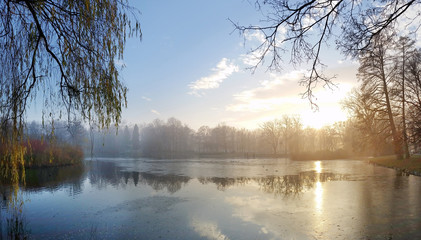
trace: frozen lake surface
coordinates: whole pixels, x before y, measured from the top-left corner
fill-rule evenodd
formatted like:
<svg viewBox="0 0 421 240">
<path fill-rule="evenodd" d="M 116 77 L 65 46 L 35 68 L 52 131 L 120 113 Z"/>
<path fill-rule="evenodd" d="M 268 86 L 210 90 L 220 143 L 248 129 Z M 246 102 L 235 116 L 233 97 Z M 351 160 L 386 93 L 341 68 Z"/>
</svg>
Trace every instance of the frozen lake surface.
<svg viewBox="0 0 421 240">
<path fill-rule="evenodd" d="M 343 160 L 329 161 L 291 161 L 287 159 L 227 159 L 167 160 L 100 158 L 86 160 L 86 166 L 44 170 L 32 170 L 27 172 L 27 183 L 18 196 L 25 202 L 17 222 L 10 223 L 11 215 L 5 206 L 6 198 L 4 192 L 1 214 L 1 236 L 6 239 L 9 232 L 17 231 L 31 239 L 421 239 L 421 177 L 411 176 L 400 176 L 393 170 L 370 165 L 362 161 Z"/>
</svg>

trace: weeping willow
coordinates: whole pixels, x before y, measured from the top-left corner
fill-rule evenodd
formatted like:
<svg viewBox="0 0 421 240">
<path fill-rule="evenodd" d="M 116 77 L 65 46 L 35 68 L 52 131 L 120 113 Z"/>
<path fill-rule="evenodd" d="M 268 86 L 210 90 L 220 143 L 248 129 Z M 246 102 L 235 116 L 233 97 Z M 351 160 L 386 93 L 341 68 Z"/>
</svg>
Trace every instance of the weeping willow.
<svg viewBox="0 0 421 240">
<path fill-rule="evenodd" d="M 11 179 L 16 193 L 20 182 L 24 181 L 24 156 L 26 152 L 24 130 L 25 118 L 28 106 L 36 101 L 36 105 L 42 105 L 43 114 L 42 118 L 74 114 L 80 115 L 83 120 L 105 128 L 113 123 L 117 125 L 120 121 L 122 108 L 127 106 L 126 94 L 127 90 L 118 73 L 122 70 L 116 62 L 122 59 L 125 42 L 128 37 L 142 37 L 140 26 L 137 17 L 138 11 L 130 6 L 127 0 L 12 0 L 0 0 L 0 91 L 1 143 L 0 172 L 2 176 Z"/>
</svg>

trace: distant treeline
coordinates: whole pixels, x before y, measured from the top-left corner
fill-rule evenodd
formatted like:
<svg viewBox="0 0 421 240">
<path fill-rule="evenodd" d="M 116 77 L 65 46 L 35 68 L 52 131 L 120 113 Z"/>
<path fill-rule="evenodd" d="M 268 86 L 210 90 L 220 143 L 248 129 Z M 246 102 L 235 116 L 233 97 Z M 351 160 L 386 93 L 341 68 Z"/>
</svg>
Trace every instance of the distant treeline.
<svg viewBox="0 0 421 240">
<path fill-rule="evenodd" d="M 39 139 L 43 137 L 49 140 L 53 138 L 55 142 L 66 143 L 82 148 L 86 155 L 105 157 L 142 157 L 166 159 L 179 158 L 246 158 L 279 157 L 287 156 L 297 160 L 324 159 L 341 159 L 351 157 L 372 155 L 372 151 L 362 141 L 354 122 L 350 121 L 337 123 L 320 129 L 304 128 L 299 117 L 285 115 L 281 118 L 262 123 L 257 129 L 253 130 L 238 128 L 221 124 L 214 127 L 202 126 L 197 131 L 192 129 L 174 117 L 165 121 L 157 119 L 148 124 L 136 124 L 132 126 L 124 125 L 118 128 L 112 127 L 105 131 L 98 131 L 95 127 L 89 128 L 78 122 L 64 122 L 56 121 L 53 128 L 55 132 L 52 136 L 50 127 L 46 128 L 35 122 L 27 125 L 28 136 L 33 139 Z M 381 154 L 391 154 L 390 143 L 386 143 L 376 149 L 381 148 Z"/>
<path fill-rule="evenodd" d="M 130 126 L 125 126 L 117 132 L 115 128 L 109 129 L 108 133 L 94 133 L 93 154 L 97 156 L 127 156 L 157 158 L 163 159 L 196 157 L 201 158 L 260 158 L 289 156 L 294 157 L 299 153 L 321 152 L 329 154 L 329 158 L 333 158 L 333 156 L 339 149 L 344 152 L 342 139 L 337 131 L 333 131 L 333 127 L 318 130 L 314 129 L 303 129 L 300 119 L 296 117 L 283 116 L 284 123 L 278 125 L 276 129 L 269 130 L 265 128 L 265 123 L 255 130 L 240 128 L 219 124 L 215 127 L 203 126 L 196 131 L 187 126 L 177 119 L 171 118 L 166 121 L 157 119 L 148 124 Z M 326 155 L 318 154 L 319 159 L 324 159 Z M 310 154 L 312 156 L 305 155 L 308 159 L 316 157 Z M 277 139 L 276 143 L 272 142 L 275 137 Z M 344 154 L 337 157 L 343 158 Z M 292 124 L 293 120 L 298 124 Z"/>
</svg>

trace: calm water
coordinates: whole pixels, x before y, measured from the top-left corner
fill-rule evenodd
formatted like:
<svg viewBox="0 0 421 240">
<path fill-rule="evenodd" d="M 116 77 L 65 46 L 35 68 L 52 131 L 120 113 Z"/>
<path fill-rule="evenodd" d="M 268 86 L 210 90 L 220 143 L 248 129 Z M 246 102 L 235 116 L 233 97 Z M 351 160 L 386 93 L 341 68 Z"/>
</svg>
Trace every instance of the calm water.
<svg viewBox="0 0 421 240">
<path fill-rule="evenodd" d="M 5 206 L 8 188 L 0 185 L 2 199 L 0 238 L 6 239 L 11 233 L 35 239 L 421 239 L 421 178 L 413 176 L 398 176 L 394 170 L 369 165 L 361 161 L 320 161 L 296 162 L 285 159 L 249 160 L 196 160 L 96 159 L 86 161 L 86 167 L 28 171 L 26 187 L 18 194 L 24 202 L 22 213 L 12 214 Z"/>
</svg>

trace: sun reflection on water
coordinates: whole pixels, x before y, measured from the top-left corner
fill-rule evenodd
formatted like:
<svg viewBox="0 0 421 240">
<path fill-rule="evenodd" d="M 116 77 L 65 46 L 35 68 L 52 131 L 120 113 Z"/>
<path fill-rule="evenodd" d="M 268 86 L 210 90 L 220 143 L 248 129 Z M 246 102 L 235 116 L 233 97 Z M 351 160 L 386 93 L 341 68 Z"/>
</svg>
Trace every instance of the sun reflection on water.
<svg viewBox="0 0 421 240">
<path fill-rule="evenodd" d="M 315 164 L 315 170 L 317 173 L 321 173 L 322 169 L 321 165 L 321 161 L 317 161 L 313 163 Z"/>
<path fill-rule="evenodd" d="M 315 207 L 317 211 L 321 211 L 322 210 L 323 196 L 323 190 L 322 183 L 319 181 L 317 181 L 315 187 Z"/>
<path fill-rule="evenodd" d="M 321 161 L 317 161 L 313 164 L 315 164 L 315 170 L 317 174 L 316 176 L 315 189 L 315 209 L 320 212 L 322 210 L 323 196 L 323 189 L 322 184 L 320 180 L 320 174 L 322 171 Z"/>
</svg>

